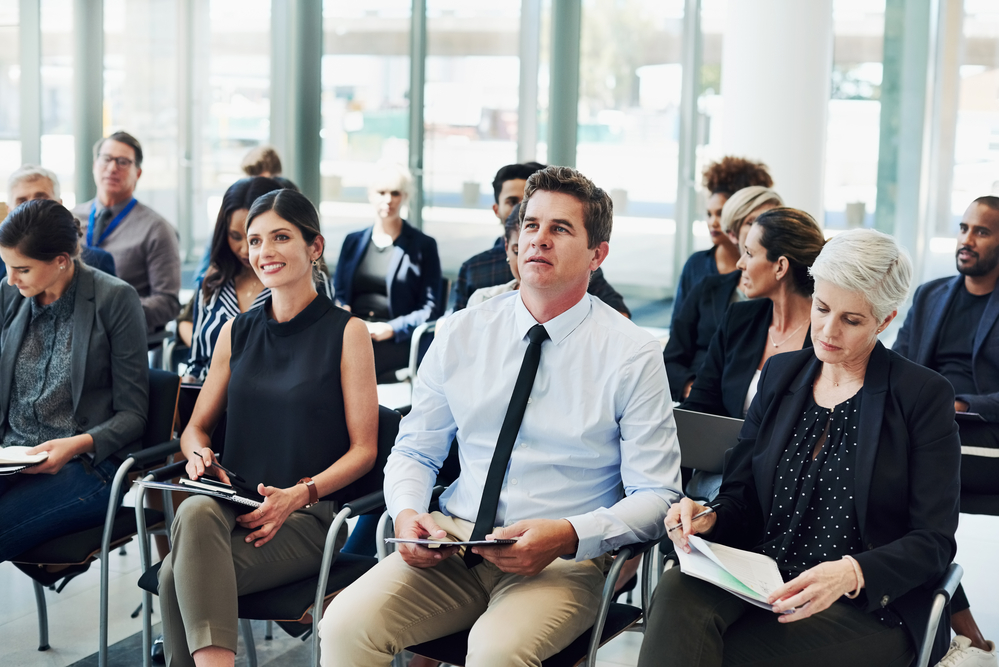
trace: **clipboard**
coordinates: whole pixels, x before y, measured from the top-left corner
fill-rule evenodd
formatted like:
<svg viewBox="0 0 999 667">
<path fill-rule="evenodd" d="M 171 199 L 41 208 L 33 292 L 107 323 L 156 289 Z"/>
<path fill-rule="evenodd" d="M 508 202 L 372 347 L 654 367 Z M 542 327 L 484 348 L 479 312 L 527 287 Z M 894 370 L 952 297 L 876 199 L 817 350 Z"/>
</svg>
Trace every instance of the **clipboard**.
<svg viewBox="0 0 999 667">
<path fill-rule="evenodd" d="M 134 484 L 147 488 L 159 489 L 174 492 L 183 492 L 195 495 L 205 495 L 256 509 L 260 507 L 263 503 L 259 501 L 236 494 L 232 495 L 219 491 L 214 491 L 207 489 L 168 482 L 149 481 L 139 479 Z"/>
</svg>

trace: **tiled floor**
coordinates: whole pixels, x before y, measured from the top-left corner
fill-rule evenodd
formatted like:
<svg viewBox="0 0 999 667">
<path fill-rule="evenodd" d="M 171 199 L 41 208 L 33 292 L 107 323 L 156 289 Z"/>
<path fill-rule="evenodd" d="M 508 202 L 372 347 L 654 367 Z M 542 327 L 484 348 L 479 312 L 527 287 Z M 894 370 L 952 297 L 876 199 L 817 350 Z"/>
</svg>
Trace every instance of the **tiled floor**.
<svg viewBox="0 0 999 667">
<path fill-rule="evenodd" d="M 30 580 L 7 562 L 0 566 L 0 663 L 5 667 L 64 667 L 96 652 L 98 627 L 97 618 L 99 571 L 96 566 L 75 580 L 58 596 L 48 590 L 51 650 L 44 652 L 37 652 L 37 621 L 34 595 Z M 962 515 L 958 536 L 959 549 L 958 560 L 965 568 L 965 582 L 975 615 L 986 636 L 994 639 L 999 638 L 999 578 L 995 574 L 996 554 L 999 550 L 999 518 Z M 110 640 L 113 644 L 141 631 L 141 620 L 128 618 L 140 601 L 135 582 L 139 575 L 137 547 L 130 543 L 126 556 L 114 554 L 110 558 L 111 580 Z M 635 633 L 626 633 L 601 650 L 598 663 L 603 667 L 631 666 L 636 664 L 641 636 Z M 307 664 L 304 658 L 301 663 L 275 659 L 274 664 Z M 135 665 L 142 659 L 136 650 Z M 308 654 L 297 649 L 295 656 Z"/>
</svg>

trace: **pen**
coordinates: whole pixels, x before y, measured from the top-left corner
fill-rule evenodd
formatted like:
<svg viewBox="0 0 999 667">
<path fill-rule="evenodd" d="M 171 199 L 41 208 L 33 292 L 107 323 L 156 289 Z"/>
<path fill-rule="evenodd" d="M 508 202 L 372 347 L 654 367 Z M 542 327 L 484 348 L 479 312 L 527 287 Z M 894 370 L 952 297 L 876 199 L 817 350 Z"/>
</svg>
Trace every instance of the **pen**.
<svg viewBox="0 0 999 667">
<path fill-rule="evenodd" d="M 712 513 L 716 510 L 712 507 L 708 507 L 708 508 L 692 517 L 691 520 L 692 521 Z M 670 528 L 668 528 L 668 532 L 671 532 L 682 525 L 682 523 L 678 523 L 677 525 Z"/>
<path fill-rule="evenodd" d="M 216 460 L 209 465 L 217 466 L 217 467 L 224 472 L 232 479 L 242 482 L 246 483 L 246 480 L 236 473 L 226 468 L 216 459 Z M 202 457 L 199 452 L 199 456 L 204 462 L 204 457 Z"/>
</svg>

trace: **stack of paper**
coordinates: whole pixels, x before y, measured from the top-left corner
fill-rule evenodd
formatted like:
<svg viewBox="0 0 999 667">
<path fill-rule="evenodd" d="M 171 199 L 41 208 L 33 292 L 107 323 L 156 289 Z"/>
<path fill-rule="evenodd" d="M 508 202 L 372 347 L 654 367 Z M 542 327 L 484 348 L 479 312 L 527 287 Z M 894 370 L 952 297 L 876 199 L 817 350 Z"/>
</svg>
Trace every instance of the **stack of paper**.
<svg viewBox="0 0 999 667">
<path fill-rule="evenodd" d="M 784 584 L 783 580 L 775 561 L 767 556 L 716 544 L 695 536 L 689 536 L 689 542 L 692 552 L 688 554 L 681 550 L 677 551 L 682 572 L 716 585 L 757 606 L 770 610 L 773 606 L 767 602 L 770 593 Z"/>
<path fill-rule="evenodd" d="M 0 475 L 6 475 L 16 473 L 27 468 L 38 464 L 44 461 L 48 458 L 48 451 L 30 455 L 26 453 L 30 448 L 22 446 L 11 446 L 9 447 L 0 448 Z"/>
</svg>

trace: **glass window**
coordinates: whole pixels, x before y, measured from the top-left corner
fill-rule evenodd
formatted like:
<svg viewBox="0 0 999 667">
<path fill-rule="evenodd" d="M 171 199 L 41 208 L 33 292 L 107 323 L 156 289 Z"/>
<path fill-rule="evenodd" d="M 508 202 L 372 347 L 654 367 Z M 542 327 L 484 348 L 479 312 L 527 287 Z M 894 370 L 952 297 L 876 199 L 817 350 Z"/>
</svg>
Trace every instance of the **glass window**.
<svg viewBox="0 0 999 667">
<path fill-rule="evenodd" d="M 960 84 L 951 204 L 954 224 L 958 221 L 972 200 L 984 195 L 999 195 L 999 5 L 989 0 L 965 0 L 964 42 L 960 60 Z"/>
<path fill-rule="evenodd" d="M 104 0 L 105 41 L 104 108 L 104 135 L 123 130 L 135 136 L 143 147 L 142 175 L 137 186 L 137 197 L 172 223 L 177 225 L 177 171 L 178 149 L 177 124 L 177 85 L 176 32 L 177 10 L 173 3 L 163 0 Z"/>
<path fill-rule="evenodd" d="M 73 131 L 73 0 L 41 0 L 42 60 L 41 72 L 42 86 L 42 123 L 41 154 L 43 166 L 54 171 L 60 180 L 63 203 L 69 208 L 75 207 L 75 149 Z"/>
<path fill-rule="evenodd" d="M 196 253 L 209 242 L 225 190 L 243 175 L 240 165 L 244 156 L 253 146 L 269 142 L 270 130 L 271 9 L 270 0 L 210 0 L 206 14 L 196 14 L 195 23 L 209 26 L 197 47 L 194 89 L 198 107 L 195 132 L 200 134 L 195 143 L 195 192 L 193 230 Z M 205 11 L 206 3 L 195 2 L 196 11 Z"/>
<path fill-rule="evenodd" d="M 498 168 L 517 161 L 517 136 L 520 68 L 519 47 L 521 0 L 427 0 L 428 34 L 425 97 L 424 187 L 425 193 L 424 230 L 437 239 L 444 271 L 455 275 L 461 264 L 472 255 L 490 248 L 503 231 L 491 207 L 494 202 L 491 183 Z"/>
<path fill-rule="evenodd" d="M 20 137 L 19 50 L 19 0 L 0 0 L 0 186 L 6 194 L 6 183 L 8 177 L 21 163 Z M 5 196 L 0 199 L 0 204 L 6 200 Z"/>
<path fill-rule="evenodd" d="M 322 187 L 320 208 L 327 245 L 327 259 L 335 263 L 342 242 L 347 233 L 371 224 L 373 215 L 367 196 L 367 187 L 376 164 L 382 160 L 407 165 L 408 149 L 411 0 L 380 0 L 376 2 L 348 3 L 337 0 L 324 0 L 323 9 L 324 32 L 322 66 Z"/>
<path fill-rule="evenodd" d="M 682 68 L 683 0 L 597 0 L 583 4 L 577 168 L 612 195 L 615 213 L 611 252 L 603 265 L 608 281 L 623 293 L 662 297 L 673 282 L 672 260 L 675 223 L 673 219 L 678 175 L 678 131 Z"/>
</svg>

